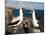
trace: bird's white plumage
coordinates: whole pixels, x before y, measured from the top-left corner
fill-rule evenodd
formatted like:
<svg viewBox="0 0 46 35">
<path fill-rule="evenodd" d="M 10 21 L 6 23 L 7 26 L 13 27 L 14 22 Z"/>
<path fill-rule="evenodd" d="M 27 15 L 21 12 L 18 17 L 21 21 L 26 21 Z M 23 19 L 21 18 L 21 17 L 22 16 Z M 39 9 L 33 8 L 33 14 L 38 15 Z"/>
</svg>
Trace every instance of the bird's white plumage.
<svg viewBox="0 0 46 35">
<path fill-rule="evenodd" d="M 33 21 L 33 25 L 36 27 L 40 26 L 39 25 L 37 22 L 39 21 L 37 20 L 35 15 L 35 11 L 34 9 L 32 15 Z"/>
<path fill-rule="evenodd" d="M 19 13 L 21 14 L 17 17 L 15 19 L 15 16 L 11 22 L 12 23 L 17 21 L 20 20 L 17 24 L 18 26 L 23 20 L 23 16 L 22 9 L 21 7 Z"/>
</svg>

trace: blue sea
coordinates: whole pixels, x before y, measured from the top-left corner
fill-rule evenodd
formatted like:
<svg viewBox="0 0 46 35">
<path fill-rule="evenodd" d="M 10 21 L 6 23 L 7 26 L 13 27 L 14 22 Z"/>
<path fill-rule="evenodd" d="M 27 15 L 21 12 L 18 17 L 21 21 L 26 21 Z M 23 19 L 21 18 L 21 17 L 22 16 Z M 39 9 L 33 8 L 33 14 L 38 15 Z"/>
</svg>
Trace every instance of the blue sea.
<svg viewBox="0 0 46 35">
<path fill-rule="evenodd" d="M 39 17 L 44 16 L 44 10 L 35 10 L 35 15 Z M 23 12 L 23 16 L 26 17 L 33 15 L 32 14 L 28 12 L 33 12 L 27 9 L 24 9 Z M 19 9 L 15 9 L 11 10 L 13 11 L 12 15 L 15 16 L 19 16 Z"/>
</svg>

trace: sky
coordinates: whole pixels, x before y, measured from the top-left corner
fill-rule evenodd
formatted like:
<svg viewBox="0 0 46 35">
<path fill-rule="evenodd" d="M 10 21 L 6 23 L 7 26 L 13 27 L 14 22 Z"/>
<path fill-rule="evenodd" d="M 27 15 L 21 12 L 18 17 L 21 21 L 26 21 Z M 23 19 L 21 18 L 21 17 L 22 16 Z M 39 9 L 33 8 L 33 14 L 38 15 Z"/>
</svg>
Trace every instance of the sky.
<svg viewBox="0 0 46 35">
<path fill-rule="evenodd" d="M 32 5 L 33 8 L 39 9 L 43 9 L 44 7 L 44 5 L 42 4 L 38 4 L 40 3 L 36 4 L 38 3 L 30 3 L 33 2 L 39 2 L 43 3 L 45 1 L 41 0 L 37 1 L 39 0 L 25 0 L 29 2 L 28 3 L 20 2 L 15 2 L 18 1 L 25 1 L 23 0 L 6 0 L 7 7 L 8 6 L 10 6 L 18 8 L 22 6 L 23 3 L 24 7 L 28 8 L 29 9 L 30 9 Z"/>
<path fill-rule="evenodd" d="M 27 1 L 38 2 L 44 2 L 44 0 L 11 0 L 14 1 Z"/>
</svg>

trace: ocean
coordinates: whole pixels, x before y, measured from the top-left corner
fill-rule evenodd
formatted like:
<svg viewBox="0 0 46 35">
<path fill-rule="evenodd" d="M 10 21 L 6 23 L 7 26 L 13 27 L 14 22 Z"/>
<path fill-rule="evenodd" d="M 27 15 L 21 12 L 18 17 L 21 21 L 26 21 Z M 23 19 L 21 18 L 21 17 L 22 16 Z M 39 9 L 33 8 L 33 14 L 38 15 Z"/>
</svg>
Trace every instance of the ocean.
<svg viewBox="0 0 46 35">
<path fill-rule="evenodd" d="M 35 10 L 35 14 L 37 17 L 41 17 L 44 16 L 44 10 Z M 28 10 L 23 10 L 23 16 L 26 17 L 32 16 L 33 15 L 29 12 L 33 12 L 31 11 L 27 9 Z M 13 12 L 12 15 L 17 17 L 18 15 L 19 17 L 19 9 L 13 9 L 12 12 Z"/>
</svg>

